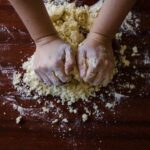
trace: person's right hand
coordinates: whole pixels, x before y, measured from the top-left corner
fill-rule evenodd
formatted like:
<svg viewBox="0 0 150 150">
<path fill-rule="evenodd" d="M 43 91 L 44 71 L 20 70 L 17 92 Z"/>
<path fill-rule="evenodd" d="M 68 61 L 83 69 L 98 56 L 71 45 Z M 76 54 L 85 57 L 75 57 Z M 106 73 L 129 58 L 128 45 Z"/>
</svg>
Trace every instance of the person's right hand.
<svg viewBox="0 0 150 150">
<path fill-rule="evenodd" d="M 48 85 L 59 85 L 68 82 L 70 78 L 70 73 L 74 67 L 75 61 L 71 47 L 66 43 L 62 40 L 56 36 L 52 36 L 44 38 L 43 38 L 37 41 L 36 44 L 36 51 L 35 51 L 33 67 L 35 72 L 41 81 Z"/>
</svg>

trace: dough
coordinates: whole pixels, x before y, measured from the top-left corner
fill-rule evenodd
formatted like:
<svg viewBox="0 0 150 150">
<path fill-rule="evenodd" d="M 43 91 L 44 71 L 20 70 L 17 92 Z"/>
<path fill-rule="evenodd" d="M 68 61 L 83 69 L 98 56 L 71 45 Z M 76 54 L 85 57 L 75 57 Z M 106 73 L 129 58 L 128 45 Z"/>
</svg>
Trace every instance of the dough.
<svg viewBox="0 0 150 150">
<path fill-rule="evenodd" d="M 32 68 L 34 56 L 33 56 L 27 60 L 29 61 L 23 63 L 23 68 L 25 71 L 25 73 L 21 75 L 20 73 L 16 72 L 14 73 L 13 82 L 13 83 L 15 87 L 19 92 L 23 93 L 27 96 L 32 96 L 31 92 L 32 93 L 34 93 L 33 99 L 36 99 L 41 96 L 48 96 L 46 95 L 58 96 L 62 99 L 59 101 L 63 104 L 67 103 L 67 105 L 71 105 L 80 99 L 87 101 L 89 96 L 95 96 L 95 92 L 99 90 L 100 88 L 99 86 L 93 87 L 95 86 L 90 86 L 80 81 L 79 75 L 76 68 L 75 68 L 73 73 L 74 77 L 74 78 L 71 82 L 64 85 L 58 86 L 48 86 L 39 81 L 35 73 Z M 84 33 L 86 31 L 88 32 L 91 26 L 94 19 L 97 15 L 100 9 L 100 8 L 95 9 L 91 9 L 87 6 L 76 8 L 74 4 L 72 4 L 74 3 L 55 6 L 55 5 L 51 3 L 46 3 L 48 4 L 45 4 L 48 12 L 58 33 L 61 38 L 70 44 L 75 53 L 78 46 L 85 38 Z M 105 82 L 107 83 L 103 83 L 103 85 L 107 85 L 109 81 Z"/>
</svg>

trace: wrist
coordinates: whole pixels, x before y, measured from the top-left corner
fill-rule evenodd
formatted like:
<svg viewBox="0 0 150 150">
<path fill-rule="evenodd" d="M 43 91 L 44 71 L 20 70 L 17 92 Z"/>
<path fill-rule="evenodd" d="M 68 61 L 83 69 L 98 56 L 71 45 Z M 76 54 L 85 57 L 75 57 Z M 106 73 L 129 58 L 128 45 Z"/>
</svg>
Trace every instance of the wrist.
<svg viewBox="0 0 150 150">
<path fill-rule="evenodd" d="M 112 38 L 109 37 L 99 33 L 94 32 L 90 32 L 87 37 L 87 41 L 91 41 L 89 42 L 95 44 L 100 44 L 105 45 L 107 42 L 107 44 L 111 44 L 112 42 Z"/>
<path fill-rule="evenodd" d="M 48 44 L 49 43 L 59 38 L 58 34 L 56 33 L 48 35 L 47 35 L 35 40 L 34 41 L 37 47 Z"/>
</svg>

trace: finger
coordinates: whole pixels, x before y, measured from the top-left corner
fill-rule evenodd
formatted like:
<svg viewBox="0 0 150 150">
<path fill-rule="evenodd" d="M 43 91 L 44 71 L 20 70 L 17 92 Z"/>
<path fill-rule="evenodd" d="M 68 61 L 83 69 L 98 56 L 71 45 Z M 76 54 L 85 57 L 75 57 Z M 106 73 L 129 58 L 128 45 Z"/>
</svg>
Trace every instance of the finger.
<svg viewBox="0 0 150 150">
<path fill-rule="evenodd" d="M 43 80 L 40 74 L 37 69 L 34 69 L 34 71 L 37 76 L 39 80 L 43 82 Z"/>
<path fill-rule="evenodd" d="M 36 66 L 38 65 L 34 62 L 33 65 L 33 69 L 35 73 L 39 80 L 43 82 L 43 80 L 40 74 L 40 68 Z M 35 58 L 35 57 L 34 56 L 34 58 Z"/>
<path fill-rule="evenodd" d="M 98 85 L 102 84 L 103 79 L 104 81 L 104 76 L 108 68 L 106 68 L 105 64 L 102 60 L 99 65 L 99 68 L 96 76 L 94 82 L 93 80 L 93 85 Z"/>
<path fill-rule="evenodd" d="M 91 84 L 96 86 L 102 84 L 103 78 L 103 71 L 99 71 L 96 76 L 94 82 L 93 80 L 93 84 L 92 82 Z"/>
<path fill-rule="evenodd" d="M 49 79 L 48 77 L 44 72 L 40 71 L 39 73 L 42 79 L 45 84 L 50 86 L 51 84 L 52 86 L 52 83 Z"/>
<path fill-rule="evenodd" d="M 88 62 L 88 67 L 86 77 L 84 79 L 85 82 L 90 83 L 93 81 L 97 73 L 98 68 L 99 60 L 98 58 L 86 58 L 88 59 L 87 64 Z"/>
<path fill-rule="evenodd" d="M 84 49 L 80 48 L 78 50 L 77 58 L 78 66 L 80 74 L 80 77 L 83 78 L 86 76 L 87 67 L 86 58 L 86 51 L 85 53 Z"/>
<path fill-rule="evenodd" d="M 61 83 L 58 78 L 55 76 L 54 72 L 51 69 L 48 68 L 42 68 L 42 71 L 41 71 L 43 73 L 44 76 L 43 77 L 44 77 L 44 81 L 48 82 L 49 85 L 51 83 L 51 85 L 60 85 Z M 48 81 L 49 81 L 49 82 Z"/>
<path fill-rule="evenodd" d="M 48 72 L 47 75 L 50 81 L 51 81 L 53 85 L 58 86 L 56 85 L 61 85 L 62 83 L 56 76 L 54 72 Z"/>
<path fill-rule="evenodd" d="M 66 76 L 63 65 L 62 67 L 56 69 L 55 72 L 56 77 L 58 77 L 60 81 L 64 83 L 69 81 L 69 77 Z"/>
<path fill-rule="evenodd" d="M 90 84 L 90 82 L 91 84 L 97 74 L 97 69 L 95 68 L 90 68 L 92 67 L 88 68 L 87 74 L 85 78 L 84 77 L 84 81 Z"/>
<path fill-rule="evenodd" d="M 69 75 L 70 73 L 73 69 L 73 67 L 75 63 L 75 59 L 73 53 L 73 52 L 70 46 L 67 45 L 65 48 L 65 71 L 66 75 Z"/>
</svg>

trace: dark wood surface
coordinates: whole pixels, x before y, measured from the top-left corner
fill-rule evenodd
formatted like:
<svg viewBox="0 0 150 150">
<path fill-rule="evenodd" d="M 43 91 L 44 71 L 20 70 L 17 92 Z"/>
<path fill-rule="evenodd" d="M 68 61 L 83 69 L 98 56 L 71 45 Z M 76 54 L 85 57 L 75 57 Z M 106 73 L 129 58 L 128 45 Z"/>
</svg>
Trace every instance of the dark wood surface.
<svg viewBox="0 0 150 150">
<path fill-rule="evenodd" d="M 122 41 L 115 44 L 116 48 L 114 52 L 117 58 L 120 54 L 117 50 L 120 44 L 127 44 L 128 46 L 127 56 L 131 63 L 130 67 L 125 68 L 120 65 L 118 68 L 119 72 L 115 77 L 111 84 L 106 88 L 102 89 L 101 93 L 97 94 L 101 94 L 105 97 L 106 101 L 110 101 L 114 98 L 112 93 L 119 93 L 126 96 L 115 109 L 116 110 L 112 112 L 103 108 L 104 104 L 100 103 L 99 104 L 105 113 L 102 119 L 97 120 L 91 117 L 90 120 L 83 124 L 78 116 L 73 116 L 68 114 L 65 108 L 57 104 L 54 106 L 59 108 L 63 114 L 69 118 L 70 122 L 61 129 L 59 123 L 53 126 L 47 121 L 56 117 L 51 110 L 49 116 L 40 117 L 36 117 L 29 113 L 23 118 L 23 122 L 19 125 L 15 124 L 15 120 L 18 115 L 18 112 L 13 110 L 12 105 L 14 103 L 25 108 L 29 108 L 29 106 L 36 106 L 31 110 L 36 113 L 37 108 L 41 108 L 42 104 L 38 106 L 37 102 L 30 100 L 26 100 L 21 97 L 12 86 L 12 76 L 13 72 L 21 67 L 21 60 L 24 60 L 34 52 L 35 47 L 27 31 L 18 17 L 14 10 L 6 0 L 0 0 L 0 150 L 7 150 L 11 149 L 14 150 L 18 149 L 27 150 L 47 149 L 56 150 L 99 150 L 150 150 L 150 10 L 145 7 L 139 11 L 139 4 L 136 10 L 132 11 L 139 17 L 141 21 L 139 29 L 135 29 L 136 35 L 124 32 Z M 131 48 L 137 44 L 141 56 L 137 57 L 131 57 Z M 121 88 L 122 84 L 131 82 L 137 87 L 131 91 L 127 88 Z M 137 71 L 145 75 L 144 79 L 134 73 Z M 73 128 L 70 133 L 65 130 L 69 127 Z M 105 91 L 109 91 L 112 95 L 110 98 Z M 98 101 L 98 98 L 92 100 L 91 104 Z M 48 97 L 47 100 L 54 101 L 52 97 Z M 136 76 L 135 80 L 131 80 L 131 76 Z M 133 65 L 137 66 L 136 70 L 133 69 Z M 84 104 L 79 104 L 80 108 Z M 146 59 L 148 63 L 144 63 Z M 6 115 L 3 115 L 5 111 Z"/>
</svg>

